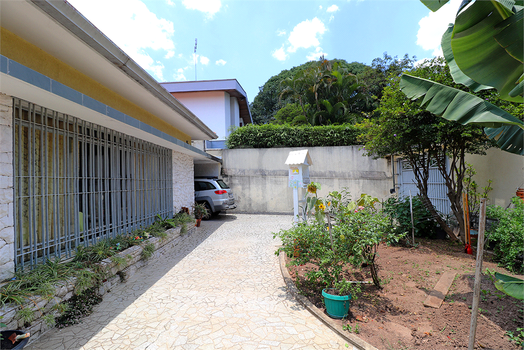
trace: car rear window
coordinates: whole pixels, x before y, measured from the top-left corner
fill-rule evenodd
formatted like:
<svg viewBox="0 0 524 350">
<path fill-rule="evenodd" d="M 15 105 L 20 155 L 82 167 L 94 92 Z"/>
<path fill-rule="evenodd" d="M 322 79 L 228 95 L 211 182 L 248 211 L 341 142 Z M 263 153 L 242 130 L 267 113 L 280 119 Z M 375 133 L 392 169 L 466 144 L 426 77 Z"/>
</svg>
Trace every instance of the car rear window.
<svg viewBox="0 0 524 350">
<path fill-rule="evenodd" d="M 216 181 L 221 188 L 224 189 L 229 189 L 229 186 L 222 180 L 216 180 Z"/>
<path fill-rule="evenodd" d="M 195 191 L 199 191 L 216 189 L 216 188 L 212 183 L 208 182 L 195 182 Z"/>
</svg>

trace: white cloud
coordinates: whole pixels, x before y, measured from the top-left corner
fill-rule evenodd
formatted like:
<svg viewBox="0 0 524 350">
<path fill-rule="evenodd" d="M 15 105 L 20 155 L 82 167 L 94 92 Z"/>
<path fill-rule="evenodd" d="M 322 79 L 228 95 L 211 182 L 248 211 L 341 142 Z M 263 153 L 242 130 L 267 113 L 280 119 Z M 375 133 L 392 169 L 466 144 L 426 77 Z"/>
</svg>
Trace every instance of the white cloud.
<svg viewBox="0 0 524 350">
<path fill-rule="evenodd" d="M 173 57 L 174 57 L 175 53 L 173 50 L 169 50 L 171 51 L 168 51 L 164 57 L 165 59 L 169 59 Z"/>
<path fill-rule="evenodd" d="M 220 66 L 224 66 L 227 62 L 225 60 L 221 59 L 220 59 L 216 61 L 215 64 Z"/>
<path fill-rule="evenodd" d="M 200 56 L 199 59 L 201 64 L 206 65 L 208 65 L 210 60 L 208 60 L 210 59 L 204 56 Z"/>
<path fill-rule="evenodd" d="M 327 30 L 322 21 L 315 17 L 313 20 L 306 20 L 302 22 L 295 26 L 293 30 L 290 34 L 288 39 L 290 43 L 290 45 L 287 50 L 289 52 L 295 52 L 299 48 L 306 48 L 315 47 L 320 44 L 317 35 L 321 35 Z"/>
<path fill-rule="evenodd" d="M 339 9 L 340 8 L 336 5 L 330 5 L 332 6 L 328 7 L 326 11 L 329 13 L 333 12 L 337 12 Z"/>
<path fill-rule="evenodd" d="M 309 53 L 306 57 L 308 61 L 315 61 L 319 59 L 322 55 L 323 56 L 325 57 L 329 55 L 323 51 L 321 47 L 316 47 L 315 51 Z"/>
<path fill-rule="evenodd" d="M 197 10 L 205 13 L 208 18 L 212 18 L 220 9 L 222 5 L 220 0 L 183 0 L 182 2 L 184 6 L 188 9 Z"/>
<path fill-rule="evenodd" d="M 286 35 L 286 31 L 284 30 L 277 30 L 277 36 L 281 36 Z"/>
<path fill-rule="evenodd" d="M 172 38 L 174 34 L 174 27 L 173 22 L 158 17 L 148 9 L 146 5 L 140 0 L 68 0 L 72 5 L 143 68 L 159 80 L 163 80 L 163 71 L 164 67 L 161 62 L 156 62 L 147 54 L 146 49 L 167 51 L 166 56 L 174 52 L 175 46 Z"/>
<path fill-rule="evenodd" d="M 436 12 L 429 12 L 428 16 L 422 18 L 419 22 L 419 30 L 417 34 L 417 40 L 416 44 L 420 46 L 425 50 L 432 50 L 432 55 L 435 56 L 442 55 L 442 51 L 440 45 L 442 36 L 448 27 L 448 23 L 453 23 L 455 19 L 456 13 L 460 4 L 461 0 L 452 0 Z"/>
<path fill-rule="evenodd" d="M 184 67 L 186 68 L 179 68 L 176 73 L 173 77 L 174 77 L 175 81 L 187 81 L 187 78 L 185 76 L 184 71 L 187 70 L 188 67 Z"/>
<path fill-rule="evenodd" d="M 282 46 L 282 47 L 274 51 L 272 54 L 273 57 L 280 61 L 283 61 L 287 59 L 287 54 L 285 53 L 284 46 Z"/>
</svg>

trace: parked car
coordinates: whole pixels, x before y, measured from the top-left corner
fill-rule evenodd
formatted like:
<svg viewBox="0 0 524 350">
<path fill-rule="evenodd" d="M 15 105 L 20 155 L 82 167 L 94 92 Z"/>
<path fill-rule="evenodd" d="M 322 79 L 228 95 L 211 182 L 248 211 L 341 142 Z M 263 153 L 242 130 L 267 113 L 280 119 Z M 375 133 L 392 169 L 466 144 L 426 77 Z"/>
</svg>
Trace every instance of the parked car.
<svg viewBox="0 0 524 350">
<path fill-rule="evenodd" d="M 205 220 L 209 219 L 213 214 L 217 214 L 222 211 L 236 208 L 235 199 L 231 190 L 227 184 L 223 180 L 216 177 L 209 177 L 205 178 L 195 178 L 194 184 L 195 188 L 195 202 L 204 204 L 210 213 L 202 218 Z"/>
</svg>

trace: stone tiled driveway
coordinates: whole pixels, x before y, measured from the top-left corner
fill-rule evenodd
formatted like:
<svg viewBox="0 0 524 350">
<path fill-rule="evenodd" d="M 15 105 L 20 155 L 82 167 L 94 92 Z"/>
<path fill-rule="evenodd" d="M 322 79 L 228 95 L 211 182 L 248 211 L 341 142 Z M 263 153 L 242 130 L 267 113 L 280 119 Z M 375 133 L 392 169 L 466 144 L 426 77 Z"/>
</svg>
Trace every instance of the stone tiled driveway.
<svg viewBox="0 0 524 350">
<path fill-rule="evenodd" d="M 170 256 L 160 258 L 142 269 L 127 282 L 112 289 L 93 313 L 80 324 L 60 330 L 54 329 L 26 348 L 30 350 L 41 349 L 67 350 L 76 349 L 313 349 L 345 349 L 346 342 L 314 317 L 288 294 L 279 268 L 278 259 L 274 252 L 278 243 L 271 233 L 291 226 L 292 216 L 233 214 L 227 214 L 206 222 L 195 232 L 190 235 L 181 249 Z"/>
</svg>

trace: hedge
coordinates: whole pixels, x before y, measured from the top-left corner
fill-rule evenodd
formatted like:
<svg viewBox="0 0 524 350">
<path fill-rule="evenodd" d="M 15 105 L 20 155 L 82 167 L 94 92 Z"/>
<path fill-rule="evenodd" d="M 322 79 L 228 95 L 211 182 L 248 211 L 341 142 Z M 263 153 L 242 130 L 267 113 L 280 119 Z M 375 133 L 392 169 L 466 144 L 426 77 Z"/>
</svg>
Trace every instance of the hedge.
<svg viewBox="0 0 524 350">
<path fill-rule="evenodd" d="M 362 126 L 349 125 L 305 126 L 293 126 L 269 124 L 259 125 L 248 124 L 246 126 L 235 129 L 228 138 L 226 144 L 229 149 L 240 148 L 265 148 L 288 147 L 311 147 L 359 145 L 358 136 L 364 132 Z"/>
</svg>

